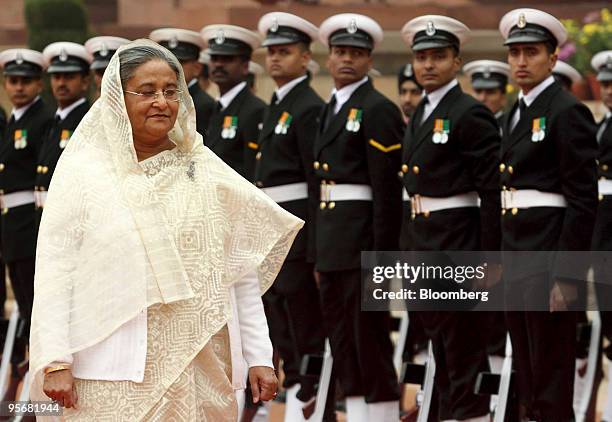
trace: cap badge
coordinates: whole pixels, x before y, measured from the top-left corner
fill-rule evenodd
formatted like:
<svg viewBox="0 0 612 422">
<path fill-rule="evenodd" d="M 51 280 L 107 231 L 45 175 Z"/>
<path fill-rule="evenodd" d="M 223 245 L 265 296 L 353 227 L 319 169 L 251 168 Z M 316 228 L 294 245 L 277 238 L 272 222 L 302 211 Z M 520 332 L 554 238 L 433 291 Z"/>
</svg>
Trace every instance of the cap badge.
<svg viewBox="0 0 612 422">
<path fill-rule="evenodd" d="M 412 77 L 413 73 L 412 65 L 411 64 L 407 64 L 404 69 L 403 75 L 408 78 Z"/>
<path fill-rule="evenodd" d="M 527 24 L 525 15 L 524 13 L 520 13 L 518 18 L 518 22 L 517 24 L 518 28 L 525 28 L 526 24 Z"/>
<path fill-rule="evenodd" d="M 63 48 L 62 48 L 59 55 L 59 60 L 62 62 L 64 62 L 68 60 L 68 55 L 65 49 Z"/>
<path fill-rule="evenodd" d="M 347 32 L 350 34 L 354 34 L 356 33 L 358 29 L 356 20 L 357 19 L 353 18 L 347 27 Z"/>
<path fill-rule="evenodd" d="M 103 42 L 101 46 L 100 52 L 100 56 L 105 57 L 109 54 L 109 50 L 106 44 L 106 43 Z"/>
<path fill-rule="evenodd" d="M 22 54 L 21 52 L 17 52 L 16 54 L 16 58 L 15 60 L 18 65 L 20 65 L 24 63 L 24 59 Z"/>
<path fill-rule="evenodd" d="M 225 41 L 225 34 L 223 30 L 224 29 L 219 29 L 216 34 L 215 39 L 216 44 L 223 44 Z"/>
<path fill-rule="evenodd" d="M 485 79 L 489 79 L 491 77 L 491 73 L 490 68 L 488 68 L 488 67 L 484 69 L 483 75 Z"/>
<path fill-rule="evenodd" d="M 426 31 L 426 35 L 431 37 L 431 36 L 435 35 L 436 31 L 436 29 L 433 21 L 429 21 L 427 22 Z"/>
<path fill-rule="evenodd" d="M 272 27 L 271 25 L 270 30 L 272 33 L 276 33 L 278 31 L 279 27 L 279 23 L 277 18 L 274 18 L 273 22 L 272 23 Z"/>
<path fill-rule="evenodd" d="M 174 49 L 178 46 L 178 39 L 176 35 L 175 35 L 169 40 L 168 44 L 169 48 Z"/>
<path fill-rule="evenodd" d="M 605 65 L 604 63 L 604 67 L 608 69 L 612 69 L 612 56 L 608 56 Z"/>
</svg>

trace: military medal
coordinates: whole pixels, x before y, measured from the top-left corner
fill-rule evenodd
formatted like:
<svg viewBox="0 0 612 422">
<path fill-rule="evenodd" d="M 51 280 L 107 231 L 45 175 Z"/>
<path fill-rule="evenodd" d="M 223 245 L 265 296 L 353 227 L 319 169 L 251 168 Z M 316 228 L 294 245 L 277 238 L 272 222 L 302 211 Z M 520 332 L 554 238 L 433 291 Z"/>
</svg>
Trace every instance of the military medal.
<svg viewBox="0 0 612 422">
<path fill-rule="evenodd" d="M 447 143 L 449 135 L 450 129 L 450 121 L 447 119 L 436 119 L 434 125 L 432 140 L 433 143 L 438 144 L 443 144 Z"/>
<path fill-rule="evenodd" d="M 533 119 L 532 132 L 532 136 L 531 138 L 532 142 L 539 142 L 543 140 L 545 136 L 546 124 L 546 120 L 545 116 L 540 118 Z"/>
<path fill-rule="evenodd" d="M 73 131 L 65 129 L 64 128 L 61 132 L 59 145 L 61 149 L 65 148 L 73 132 Z"/>
<path fill-rule="evenodd" d="M 349 115 L 346 124 L 346 130 L 353 132 L 358 132 L 360 128 L 360 123 L 362 119 L 362 111 L 363 110 L 359 109 L 352 108 L 349 113 Z"/>
<path fill-rule="evenodd" d="M 221 136 L 224 139 L 232 139 L 236 136 L 237 128 L 238 116 L 225 116 Z"/>
<path fill-rule="evenodd" d="M 27 130 L 25 129 L 19 129 L 14 132 L 14 148 L 17 150 L 26 148 L 27 144 Z"/>
<path fill-rule="evenodd" d="M 287 112 L 283 112 L 275 128 L 275 132 L 277 135 L 280 134 L 287 134 L 287 132 L 292 120 L 292 116 L 288 113 Z"/>
</svg>

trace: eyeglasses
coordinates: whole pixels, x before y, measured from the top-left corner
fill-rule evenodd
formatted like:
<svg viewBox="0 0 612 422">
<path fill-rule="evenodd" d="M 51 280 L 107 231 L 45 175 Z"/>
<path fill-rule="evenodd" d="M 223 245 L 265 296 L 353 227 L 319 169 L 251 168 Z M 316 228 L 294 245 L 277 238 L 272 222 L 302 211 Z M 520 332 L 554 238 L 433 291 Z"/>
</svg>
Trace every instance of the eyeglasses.
<svg viewBox="0 0 612 422">
<path fill-rule="evenodd" d="M 175 102 L 179 102 L 182 91 L 177 89 L 166 89 L 162 91 L 155 91 L 137 92 L 129 91 L 125 90 L 124 92 L 130 94 L 138 96 L 144 101 L 148 103 L 152 103 L 158 100 L 161 92 L 166 101 Z"/>
</svg>

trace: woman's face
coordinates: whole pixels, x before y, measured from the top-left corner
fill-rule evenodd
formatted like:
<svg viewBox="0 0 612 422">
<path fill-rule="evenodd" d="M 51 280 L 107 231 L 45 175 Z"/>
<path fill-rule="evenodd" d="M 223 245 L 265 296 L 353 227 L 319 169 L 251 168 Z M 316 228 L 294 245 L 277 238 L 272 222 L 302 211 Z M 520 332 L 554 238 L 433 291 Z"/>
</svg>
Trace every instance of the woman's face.
<svg viewBox="0 0 612 422">
<path fill-rule="evenodd" d="M 179 106 L 179 101 L 170 101 L 165 98 L 164 92 L 170 93 L 178 88 L 177 76 L 170 66 L 164 60 L 154 59 L 143 64 L 136 69 L 132 78 L 128 80 L 124 90 L 124 97 L 128 115 L 131 125 L 134 138 L 141 142 L 155 142 L 167 138 L 167 134 L 173 127 L 177 117 Z M 134 92 L 146 95 L 135 95 Z M 153 99 L 155 92 L 157 96 Z"/>
</svg>

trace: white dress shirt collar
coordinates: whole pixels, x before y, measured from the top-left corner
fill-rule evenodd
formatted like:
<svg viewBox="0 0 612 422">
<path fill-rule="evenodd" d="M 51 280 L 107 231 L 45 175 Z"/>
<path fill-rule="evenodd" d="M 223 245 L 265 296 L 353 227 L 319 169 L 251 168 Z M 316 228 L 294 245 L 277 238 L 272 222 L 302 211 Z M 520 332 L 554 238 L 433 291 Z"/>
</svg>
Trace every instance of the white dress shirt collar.
<svg viewBox="0 0 612 422">
<path fill-rule="evenodd" d="M 308 75 L 304 75 L 294 79 L 284 85 L 280 87 L 275 91 L 277 99 L 276 102 L 277 104 L 280 103 L 293 88 L 303 81 L 308 78 Z"/>
<path fill-rule="evenodd" d="M 192 81 L 191 79 L 187 85 L 188 89 L 190 89 L 194 84 L 198 82 L 198 79 L 197 78 L 193 78 Z"/>
<path fill-rule="evenodd" d="M 336 97 L 336 104 L 334 109 L 334 113 L 338 113 L 338 112 L 342 107 L 350 98 L 355 91 L 362 85 L 368 81 L 368 76 L 363 77 L 365 78 L 351 84 L 345 86 L 339 89 L 334 88 L 331 95 Z"/>
<path fill-rule="evenodd" d="M 87 101 L 86 100 L 85 98 L 80 98 L 82 99 L 77 100 L 67 107 L 62 109 L 63 108 L 58 108 L 55 114 L 57 116 L 59 116 L 62 121 L 76 108 Z"/>
<path fill-rule="evenodd" d="M 232 88 L 220 97 L 218 101 L 222 104 L 222 109 L 226 109 L 240 92 L 245 88 L 247 84 L 245 80 Z"/>
<path fill-rule="evenodd" d="M 36 98 L 26 105 L 18 108 L 17 109 L 13 108 L 11 113 L 14 118 L 14 121 L 17 122 L 27 111 L 34 103 L 40 99 L 40 96 L 37 96 Z"/>
<path fill-rule="evenodd" d="M 428 101 L 425 105 L 421 123 L 425 121 L 431 114 L 439 104 L 446 94 L 458 84 L 457 78 L 453 80 L 439 88 L 425 95 Z"/>
<path fill-rule="evenodd" d="M 521 89 L 518 96 L 519 100 L 523 99 L 527 107 L 531 106 L 531 105 L 543 91 L 555 82 L 555 78 L 551 75 L 539 84 L 532 89 L 529 93 L 525 95 Z"/>
</svg>

